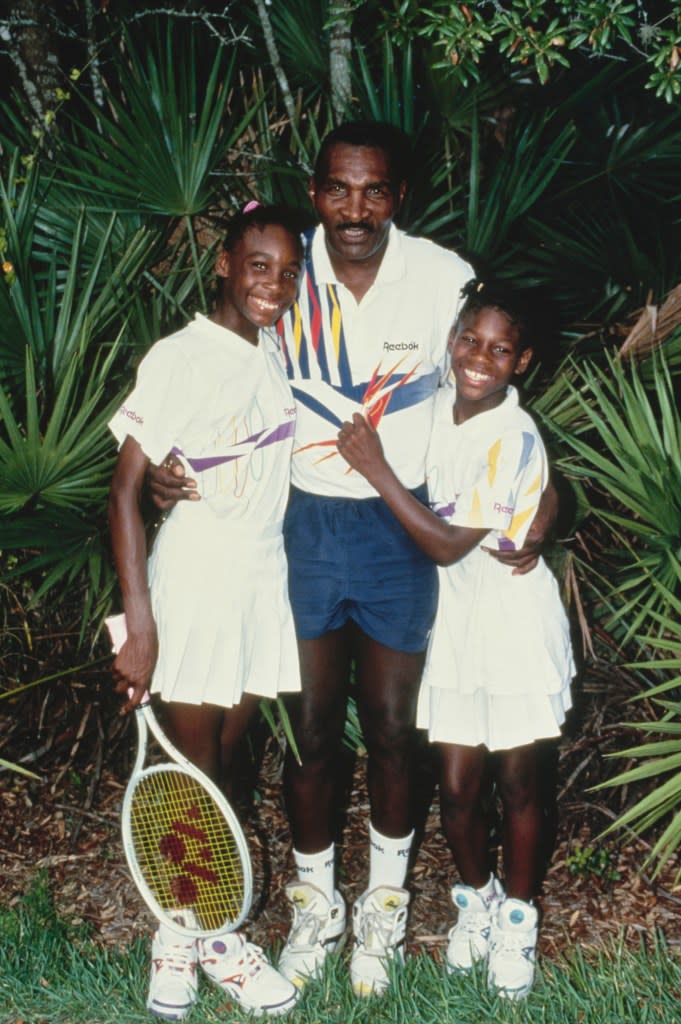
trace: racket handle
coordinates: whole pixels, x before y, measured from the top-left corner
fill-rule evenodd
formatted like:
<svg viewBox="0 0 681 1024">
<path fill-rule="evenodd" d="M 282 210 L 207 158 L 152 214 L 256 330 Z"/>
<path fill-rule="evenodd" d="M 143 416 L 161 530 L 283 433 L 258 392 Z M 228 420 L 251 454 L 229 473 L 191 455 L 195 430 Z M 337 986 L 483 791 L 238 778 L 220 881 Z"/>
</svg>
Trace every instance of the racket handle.
<svg viewBox="0 0 681 1024">
<path fill-rule="evenodd" d="M 105 625 L 107 629 L 111 640 L 113 653 L 118 654 L 127 638 L 127 632 L 125 614 L 121 613 L 116 615 L 110 616 L 105 619 Z M 139 704 L 140 707 L 149 703 L 149 694 L 146 690 Z M 134 692 L 132 688 L 127 689 L 128 697 L 132 697 Z"/>
</svg>

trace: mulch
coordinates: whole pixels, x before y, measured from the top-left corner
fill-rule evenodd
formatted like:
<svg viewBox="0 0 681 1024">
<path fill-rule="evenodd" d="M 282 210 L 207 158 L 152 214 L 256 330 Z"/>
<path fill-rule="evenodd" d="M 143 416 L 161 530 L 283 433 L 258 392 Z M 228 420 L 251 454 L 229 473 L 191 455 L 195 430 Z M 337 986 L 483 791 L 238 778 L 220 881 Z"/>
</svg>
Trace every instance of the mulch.
<svg viewBox="0 0 681 1024">
<path fill-rule="evenodd" d="M 41 704 L 42 721 L 20 723 L 5 701 L 0 710 L 0 756 L 10 759 L 22 756 L 41 777 L 39 783 L 6 771 L 1 795 L 0 848 L 6 869 L 0 873 L 0 906 L 15 907 L 41 871 L 48 880 L 58 911 L 73 923 L 88 922 L 95 938 L 104 945 L 122 947 L 150 930 L 151 918 L 128 875 L 119 838 L 118 819 L 134 741 L 131 724 L 89 699 L 92 688 L 81 681 L 60 706 L 55 696 L 48 714 Z M 555 830 L 547 814 L 547 833 L 553 840 L 540 902 L 543 916 L 539 950 L 548 958 L 558 957 L 575 944 L 591 950 L 618 935 L 632 947 L 658 928 L 671 944 L 677 943 L 681 886 L 673 883 L 680 860 L 674 859 L 655 881 L 640 867 L 650 847 L 647 840 L 616 833 L 605 842 L 596 837 L 636 794 L 620 790 L 589 792 L 591 786 L 625 765 L 609 761 L 607 754 L 632 742 L 615 723 L 625 717 L 622 703 L 631 692 L 625 676 L 613 680 L 611 672 L 592 669 L 578 691 L 576 711 L 549 775 L 556 798 Z M 290 920 L 282 890 L 293 875 L 289 832 L 281 795 L 282 755 L 272 736 L 263 745 L 253 799 L 244 813 L 255 873 L 255 901 L 248 927 L 249 938 L 267 947 L 281 944 Z M 408 940 L 411 950 L 426 949 L 441 957 L 453 916 L 449 892 L 457 878 L 439 826 L 437 794 L 427 762 L 423 771 L 419 845 L 408 883 L 412 894 Z M 350 904 L 365 888 L 368 864 L 366 760 L 361 753 L 347 767 L 347 793 L 339 842 L 339 888 Z M 596 851 L 591 858 L 583 854 L 592 844 Z"/>
</svg>

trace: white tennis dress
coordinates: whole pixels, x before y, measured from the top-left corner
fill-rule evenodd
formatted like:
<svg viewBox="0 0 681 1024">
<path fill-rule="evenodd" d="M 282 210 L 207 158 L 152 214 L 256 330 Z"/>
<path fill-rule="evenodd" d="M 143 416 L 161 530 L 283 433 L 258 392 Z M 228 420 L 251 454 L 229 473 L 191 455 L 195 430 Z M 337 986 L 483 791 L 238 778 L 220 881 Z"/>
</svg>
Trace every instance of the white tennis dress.
<svg viewBox="0 0 681 1024">
<path fill-rule="evenodd" d="M 476 746 L 483 743 L 491 750 L 508 749 L 558 734 L 571 703 L 570 683 L 575 671 L 567 620 L 555 578 L 542 558 L 533 571 L 518 577 L 478 546 L 453 565 L 439 568 L 439 603 L 428 651 L 419 699 L 417 724 L 428 729 L 430 741 Z M 517 391 L 510 386 L 501 406 L 479 414 L 457 426 L 453 423 L 454 388 L 448 385 L 438 393 L 428 458 L 428 485 L 432 509 L 455 525 L 491 530 L 481 543 L 490 548 L 521 548 L 547 481 L 547 460 L 542 440 L 531 417 L 519 408 Z"/>
<path fill-rule="evenodd" d="M 154 344 L 139 366 L 136 386 L 108 425 L 120 443 L 130 434 L 155 464 L 173 450 L 198 484 L 201 502 L 179 501 L 158 532 L 148 564 L 152 606 L 159 637 L 159 657 L 150 687 L 167 701 L 233 706 L 245 691 L 267 697 L 300 688 L 298 657 L 288 593 L 282 526 L 289 488 L 291 452 L 295 425 L 295 406 L 274 335 L 262 331 L 257 347 L 199 314 L 184 329 Z"/>
</svg>

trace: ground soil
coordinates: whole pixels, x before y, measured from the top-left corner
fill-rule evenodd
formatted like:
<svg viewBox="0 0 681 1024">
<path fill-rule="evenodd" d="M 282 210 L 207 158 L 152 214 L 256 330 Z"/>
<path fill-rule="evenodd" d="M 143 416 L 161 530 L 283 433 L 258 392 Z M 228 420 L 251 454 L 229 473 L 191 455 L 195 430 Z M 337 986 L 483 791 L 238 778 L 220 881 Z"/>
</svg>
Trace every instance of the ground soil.
<svg viewBox="0 0 681 1024">
<path fill-rule="evenodd" d="M 13 907 L 42 871 L 47 878 L 60 912 L 71 920 L 88 922 L 98 942 L 120 947 L 149 932 L 151 919 L 126 871 L 119 835 L 119 813 L 134 741 L 132 723 L 116 717 L 108 703 L 94 698 L 92 670 L 70 681 L 68 690 L 13 706 L 0 705 L 0 757 L 22 761 L 40 775 L 38 782 L 7 771 L 1 778 L 0 854 L 6 869 L 0 873 L 0 906 Z M 632 797 L 630 791 L 589 791 L 623 762 L 611 763 L 606 754 L 633 742 L 616 724 L 623 716 L 623 700 L 630 695 L 625 676 L 617 680 L 593 667 L 578 688 L 575 713 L 555 758 L 547 758 L 547 778 L 557 814 L 547 813 L 548 864 L 540 901 L 544 916 L 539 947 L 544 956 L 557 957 L 574 944 L 593 948 L 619 933 L 632 945 L 659 928 L 670 943 L 677 944 L 681 886 L 673 885 L 678 859 L 654 882 L 640 867 L 649 849 L 648 842 L 619 834 L 604 842 L 595 838 Z M 255 869 L 255 902 L 248 927 L 249 937 L 267 947 L 280 944 L 290 921 L 282 890 L 293 875 L 288 827 L 281 796 L 282 755 L 277 742 L 255 736 L 259 768 L 245 789 L 255 797 L 243 811 Z M 449 892 L 456 876 L 439 827 L 437 795 L 425 746 L 422 758 L 419 843 L 409 880 L 412 902 L 408 939 L 411 950 L 426 948 L 441 957 L 453 916 Z M 338 802 L 345 812 L 339 826 L 341 892 L 351 903 L 367 885 L 367 824 L 366 758 L 347 759 L 346 796 Z M 596 853 L 590 859 L 583 852 L 595 844 Z"/>
</svg>

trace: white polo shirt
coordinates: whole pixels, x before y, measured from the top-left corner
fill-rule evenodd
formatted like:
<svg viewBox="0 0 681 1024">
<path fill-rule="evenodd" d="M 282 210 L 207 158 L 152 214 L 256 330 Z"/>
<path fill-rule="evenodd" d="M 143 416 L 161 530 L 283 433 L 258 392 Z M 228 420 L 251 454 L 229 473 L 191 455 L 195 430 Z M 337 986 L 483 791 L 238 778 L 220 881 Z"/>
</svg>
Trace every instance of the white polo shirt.
<svg viewBox="0 0 681 1024">
<path fill-rule="evenodd" d="M 391 225 L 387 247 L 374 283 L 359 303 L 334 274 L 321 225 L 314 233 L 298 300 L 277 326 L 297 407 L 297 418 L 291 481 L 299 489 L 322 495 L 357 498 L 376 497 L 376 490 L 358 473 L 351 470 L 336 450 L 336 437 L 341 424 L 358 411 L 369 417 L 379 432 L 387 459 L 406 488 L 415 488 L 425 481 L 425 457 L 430 433 L 435 393 L 445 368 L 447 339 L 458 309 L 461 288 L 473 275 L 472 267 L 454 253 L 424 239 L 411 238 Z"/>
</svg>

